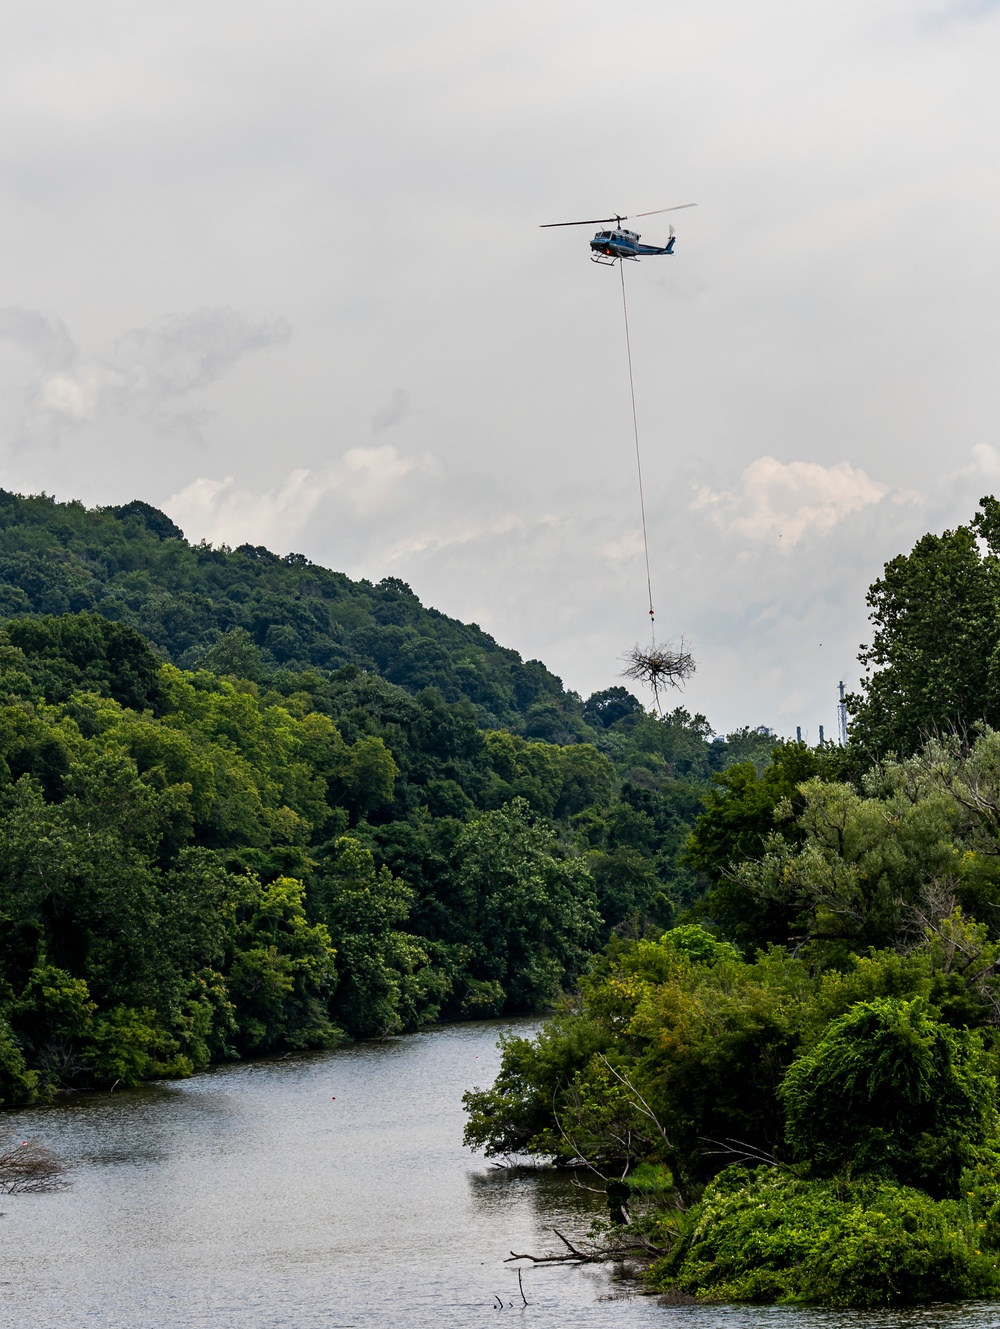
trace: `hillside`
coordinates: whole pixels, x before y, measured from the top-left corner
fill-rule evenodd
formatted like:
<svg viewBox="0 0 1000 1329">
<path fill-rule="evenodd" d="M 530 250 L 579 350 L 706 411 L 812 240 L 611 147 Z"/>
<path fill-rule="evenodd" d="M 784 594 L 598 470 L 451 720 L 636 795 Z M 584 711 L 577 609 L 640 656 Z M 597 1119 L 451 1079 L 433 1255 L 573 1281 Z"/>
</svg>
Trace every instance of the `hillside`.
<svg viewBox="0 0 1000 1329">
<path fill-rule="evenodd" d="M 705 885 L 683 851 L 714 772 L 766 767 L 774 743 L 768 732 L 746 729 L 722 741 L 701 715 L 654 716 L 621 686 L 580 701 L 537 661 L 525 662 L 484 633 L 425 608 L 402 582 L 371 585 L 265 549 L 192 546 L 165 515 L 143 503 L 100 510 L 0 493 L 0 1105 L 43 1099 L 63 1091 L 187 1073 L 212 1061 L 382 1035 L 434 1020 L 542 1010 L 572 986 L 611 934 L 661 930 Z"/>
<path fill-rule="evenodd" d="M 191 544 L 165 514 L 143 502 L 91 509 L 76 501 L 61 503 L 46 495 L 23 497 L 0 489 L 0 617 L 90 611 L 138 629 L 161 657 L 184 668 L 197 667 L 227 630 L 243 629 L 259 649 L 261 664 L 295 671 L 353 666 L 377 673 L 411 693 L 434 686 L 447 702 L 470 701 L 483 727 L 506 727 L 531 737 L 566 743 L 588 736 L 579 698 L 537 660 L 526 661 L 474 625 L 466 625 L 424 606 L 404 582 L 391 577 L 374 584 L 317 566 L 300 554 L 276 555 L 262 546 L 242 545 L 235 549 Z"/>
</svg>

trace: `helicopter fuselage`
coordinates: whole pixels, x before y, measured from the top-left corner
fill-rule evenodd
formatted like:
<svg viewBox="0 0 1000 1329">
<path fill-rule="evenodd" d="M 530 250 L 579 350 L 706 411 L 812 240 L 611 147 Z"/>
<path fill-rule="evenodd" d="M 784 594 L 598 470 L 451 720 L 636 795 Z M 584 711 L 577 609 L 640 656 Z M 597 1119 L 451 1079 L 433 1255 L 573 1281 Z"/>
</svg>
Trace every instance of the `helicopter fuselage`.
<svg viewBox="0 0 1000 1329">
<path fill-rule="evenodd" d="M 641 244 L 639 234 L 619 227 L 613 230 L 599 231 L 590 242 L 592 261 L 599 262 L 620 259 L 636 259 L 640 257 L 673 253 L 675 240 L 672 234 L 666 246 L 660 247 Z"/>
</svg>

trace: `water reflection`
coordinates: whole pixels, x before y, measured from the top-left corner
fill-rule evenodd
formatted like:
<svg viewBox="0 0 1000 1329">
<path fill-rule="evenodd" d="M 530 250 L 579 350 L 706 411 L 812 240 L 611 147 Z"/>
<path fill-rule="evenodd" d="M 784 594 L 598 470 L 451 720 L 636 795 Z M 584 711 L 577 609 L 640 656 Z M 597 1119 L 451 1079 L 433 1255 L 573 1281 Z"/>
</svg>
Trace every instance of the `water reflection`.
<svg viewBox="0 0 1000 1329">
<path fill-rule="evenodd" d="M 502 1262 L 510 1250 L 551 1250 L 553 1226 L 580 1236 L 603 1209 L 603 1197 L 572 1185 L 567 1177 L 528 1169 L 497 1169 L 461 1148 L 462 1091 L 495 1075 L 497 1023 L 437 1029 L 411 1038 L 277 1061 L 224 1067 L 182 1083 L 72 1099 L 56 1108 L 0 1116 L 0 1132 L 46 1142 L 75 1164 L 73 1189 L 54 1195 L 4 1197 L 0 1206 L 0 1325 L 5 1329 L 57 1329 L 94 1324 L 106 1329 L 214 1329 L 400 1326 L 471 1327 L 496 1323 L 496 1296 L 518 1303 L 516 1272 Z M 786 1310 L 673 1306 L 623 1290 L 603 1268 L 547 1267 L 523 1271 L 529 1308 L 519 1313 L 534 1326 L 687 1329 L 817 1329 L 821 1326 L 987 1326 L 998 1320 L 991 1307 L 942 1308 L 885 1316 Z"/>
<path fill-rule="evenodd" d="M 512 1205 L 529 1206 L 536 1216 L 540 1226 L 551 1230 L 552 1225 L 560 1226 L 560 1220 L 580 1234 L 584 1234 L 596 1216 L 605 1216 L 607 1208 L 604 1192 L 593 1184 L 597 1180 L 591 1173 L 564 1171 L 555 1172 L 547 1169 L 527 1166 L 494 1167 L 486 1166 L 483 1171 L 470 1173 L 469 1179 L 470 1191 L 476 1203 L 489 1211 Z"/>
</svg>

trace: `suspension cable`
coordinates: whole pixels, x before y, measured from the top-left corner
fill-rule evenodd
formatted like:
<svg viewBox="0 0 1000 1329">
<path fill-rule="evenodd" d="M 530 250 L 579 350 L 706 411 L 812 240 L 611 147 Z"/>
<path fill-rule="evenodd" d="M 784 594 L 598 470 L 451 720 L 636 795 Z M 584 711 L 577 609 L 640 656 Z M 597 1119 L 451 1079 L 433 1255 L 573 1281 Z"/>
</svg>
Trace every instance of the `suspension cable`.
<svg viewBox="0 0 1000 1329">
<path fill-rule="evenodd" d="M 634 385 L 624 273 L 624 261 L 619 258 L 627 355 L 630 387 L 635 449 L 645 563 L 651 632 L 653 645 L 655 646 L 655 618 L 652 595 L 650 565 L 644 501 L 643 484 Z"/>
</svg>

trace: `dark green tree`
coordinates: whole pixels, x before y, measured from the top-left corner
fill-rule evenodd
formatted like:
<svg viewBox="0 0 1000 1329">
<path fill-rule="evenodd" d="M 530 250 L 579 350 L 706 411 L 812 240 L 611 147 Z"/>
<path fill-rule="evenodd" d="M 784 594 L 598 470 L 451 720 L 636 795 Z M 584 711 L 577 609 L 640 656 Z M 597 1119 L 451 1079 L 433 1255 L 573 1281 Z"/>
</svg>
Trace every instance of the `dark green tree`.
<svg viewBox="0 0 1000 1329">
<path fill-rule="evenodd" d="M 886 564 L 883 576 L 873 584 L 867 596 L 874 630 L 871 645 L 863 647 L 858 659 L 871 672 L 849 699 L 852 741 L 880 756 L 891 751 L 908 756 L 929 737 L 956 729 L 965 732 L 981 721 L 996 725 L 1000 719 L 995 660 L 1000 636 L 1000 569 L 995 554 L 982 555 L 973 528 L 962 526 L 941 535 L 925 534 L 908 555 L 901 555 Z M 984 499 L 978 530 L 993 533 L 995 524 L 994 500 Z"/>
<path fill-rule="evenodd" d="M 799 743 L 779 743 L 774 749 L 772 763 L 760 774 L 752 761 L 741 762 L 714 776 L 712 785 L 704 795 L 705 809 L 697 819 L 685 850 L 685 861 L 707 879 L 708 888 L 699 910 L 719 924 L 726 936 L 748 948 L 787 941 L 794 912 L 780 903 L 769 903 L 753 896 L 734 876 L 734 869 L 741 863 L 761 857 L 768 836 L 778 829 L 794 841 L 800 838 L 792 818 L 805 804 L 798 787 L 818 772 L 825 763 L 823 755 Z"/>
<path fill-rule="evenodd" d="M 791 1065 L 779 1090 L 787 1115 L 786 1136 L 795 1156 L 809 1161 L 817 1174 L 825 1177 L 846 1170 L 854 1175 L 873 1174 L 941 1196 L 956 1193 L 961 1172 L 994 1124 L 996 1090 L 978 1033 L 956 1030 L 931 1017 L 924 1000 L 883 998 L 857 1004 L 830 1025 L 816 1047 Z"/>
<path fill-rule="evenodd" d="M 553 834 L 533 816 L 527 803 L 519 798 L 499 810 L 486 813 L 467 825 L 457 844 L 459 887 L 469 913 L 477 977 L 495 984 L 505 996 L 507 1010 L 534 1010 L 553 1000 L 581 971 L 600 925 L 593 883 L 583 858 L 556 858 Z"/>
</svg>

